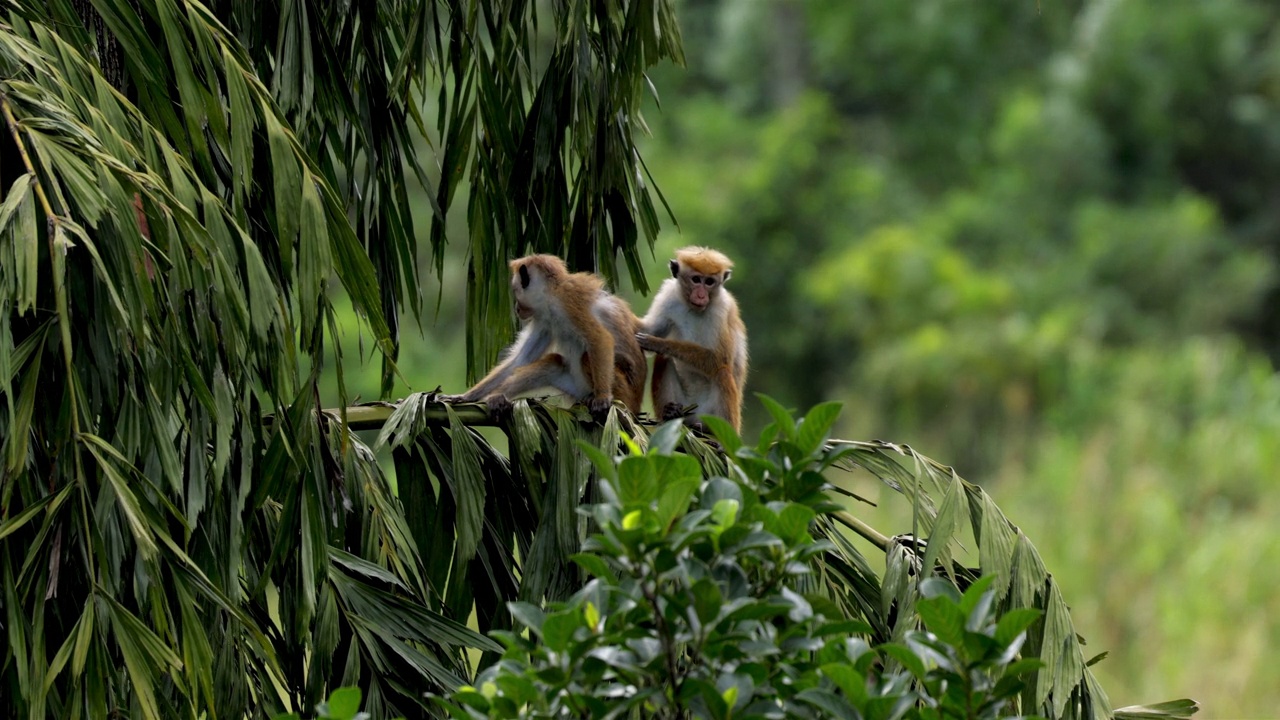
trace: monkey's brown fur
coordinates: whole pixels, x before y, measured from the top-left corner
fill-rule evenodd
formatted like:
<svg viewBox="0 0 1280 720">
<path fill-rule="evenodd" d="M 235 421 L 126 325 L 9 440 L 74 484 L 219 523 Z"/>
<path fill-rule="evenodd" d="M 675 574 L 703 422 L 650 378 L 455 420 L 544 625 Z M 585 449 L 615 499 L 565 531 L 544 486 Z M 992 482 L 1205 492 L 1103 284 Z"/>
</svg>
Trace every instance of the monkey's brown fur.
<svg viewBox="0 0 1280 720">
<path fill-rule="evenodd" d="M 604 290 L 601 278 L 589 273 L 569 273 L 562 259 L 551 255 L 532 255 L 511 261 L 512 287 L 517 314 L 527 322 L 505 360 L 466 393 L 446 399 L 467 402 L 484 399 L 492 406 L 502 406 L 510 397 L 548 386 L 562 390 L 597 413 L 605 411 L 616 395 L 634 413 L 639 412 L 644 384 L 644 357 L 635 337 L 637 321 L 626 302 Z"/>
</svg>

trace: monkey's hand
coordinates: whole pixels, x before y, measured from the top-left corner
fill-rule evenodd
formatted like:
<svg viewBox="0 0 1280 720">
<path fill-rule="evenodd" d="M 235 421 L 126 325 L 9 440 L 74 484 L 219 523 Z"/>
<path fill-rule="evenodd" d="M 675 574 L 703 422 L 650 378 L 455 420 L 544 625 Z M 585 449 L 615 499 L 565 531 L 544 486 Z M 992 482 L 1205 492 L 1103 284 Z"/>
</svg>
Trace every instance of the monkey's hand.
<svg viewBox="0 0 1280 720">
<path fill-rule="evenodd" d="M 646 333 L 636 333 L 635 337 L 638 343 L 643 350 L 654 352 L 661 352 L 662 348 L 662 343 L 661 339 L 653 335 Z"/>
</svg>

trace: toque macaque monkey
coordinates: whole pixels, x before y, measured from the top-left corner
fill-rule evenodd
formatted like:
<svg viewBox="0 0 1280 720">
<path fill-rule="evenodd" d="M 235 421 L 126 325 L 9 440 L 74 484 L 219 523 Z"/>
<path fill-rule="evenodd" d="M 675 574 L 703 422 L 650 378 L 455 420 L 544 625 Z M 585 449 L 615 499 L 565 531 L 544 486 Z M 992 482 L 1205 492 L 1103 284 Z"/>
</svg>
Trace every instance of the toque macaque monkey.
<svg viewBox="0 0 1280 720">
<path fill-rule="evenodd" d="M 554 388 L 587 405 L 592 414 L 605 413 L 616 396 L 634 413 L 640 412 L 646 370 L 644 357 L 635 337 L 638 322 L 626 302 L 604 290 L 602 279 L 591 273 L 569 273 L 562 259 L 551 255 L 531 255 L 511 261 L 511 283 L 517 316 L 524 325 L 502 361 L 484 378 L 464 394 L 441 397 L 448 402 L 474 402 L 484 400 L 492 410 L 504 410 L 513 398 L 542 388 Z"/>
<path fill-rule="evenodd" d="M 677 251 L 669 265 L 672 277 L 664 282 L 645 317 L 640 322 L 640 333 L 636 336 L 642 348 L 656 353 L 652 383 L 653 411 L 665 420 L 682 416 L 684 407 L 695 404 L 697 413 L 722 417 L 739 431 L 743 388 L 746 380 L 748 360 L 746 332 L 735 299 L 723 286 L 731 274 L 732 261 L 719 251 L 700 247 L 687 247 Z M 697 422 L 686 417 L 686 424 Z"/>
</svg>

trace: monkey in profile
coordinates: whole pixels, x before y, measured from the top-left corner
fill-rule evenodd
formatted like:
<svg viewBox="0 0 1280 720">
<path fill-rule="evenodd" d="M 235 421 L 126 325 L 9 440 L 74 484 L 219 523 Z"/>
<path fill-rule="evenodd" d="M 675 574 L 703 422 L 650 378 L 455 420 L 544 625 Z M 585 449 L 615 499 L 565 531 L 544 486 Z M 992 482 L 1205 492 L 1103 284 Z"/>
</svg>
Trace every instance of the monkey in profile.
<svg viewBox="0 0 1280 720">
<path fill-rule="evenodd" d="M 742 395 L 748 366 L 747 336 L 734 298 L 723 286 L 731 275 L 732 261 L 719 251 L 700 247 L 687 247 L 677 251 L 669 266 L 672 277 L 664 281 L 647 314 L 640 322 L 640 332 L 636 336 L 641 348 L 655 353 L 652 383 L 653 410 L 665 420 L 681 417 L 686 406 L 695 405 L 699 414 L 720 416 L 740 431 Z M 692 418 L 686 418 L 686 424 L 696 424 Z"/>
<path fill-rule="evenodd" d="M 504 410 L 513 398 L 542 388 L 554 388 L 587 405 L 592 414 L 604 414 L 617 396 L 634 414 L 640 411 L 645 381 L 645 359 L 635 336 L 638 321 L 625 301 L 605 291 L 602 280 L 592 273 L 570 273 L 559 257 L 539 254 L 515 259 L 510 264 L 515 311 L 523 327 L 502 361 L 484 378 L 464 394 L 441 397 L 450 402 L 485 401 L 491 410 Z"/>
</svg>

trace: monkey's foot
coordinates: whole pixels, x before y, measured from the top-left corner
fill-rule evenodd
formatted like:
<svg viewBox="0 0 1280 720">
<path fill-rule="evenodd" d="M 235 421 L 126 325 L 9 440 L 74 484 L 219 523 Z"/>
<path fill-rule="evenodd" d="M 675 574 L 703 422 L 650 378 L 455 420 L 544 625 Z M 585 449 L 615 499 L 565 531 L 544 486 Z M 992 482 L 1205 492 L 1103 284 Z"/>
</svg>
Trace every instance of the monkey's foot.
<svg viewBox="0 0 1280 720">
<path fill-rule="evenodd" d="M 663 406 L 661 414 L 661 420 L 668 421 L 685 417 L 689 412 L 686 407 L 676 402 L 669 402 Z"/>
<path fill-rule="evenodd" d="M 495 394 L 487 397 L 485 400 L 486 405 L 491 415 L 498 416 L 503 416 L 511 412 L 513 405 L 512 401 L 505 395 L 501 394 Z"/>
<path fill-rule="evenodd" d="M 602 418 L 606 416 L 612 404 L 612 397 L 595 395 L 588 398 L 585 403 L 590 413 L 597 418 Z"/>
<path fill-rule="evenodd" d="M 663 422 L 678 419 L 683 419 L 685 425 L 699 433 L 706 434 L 706 429 L 703 423 L 696 418 L 693 414 L 697 407 L 696 405 L 690 405 L 686 406 L 676 402 L 669 402 L 663 406 L 661 416 Z"/>
</svg>

